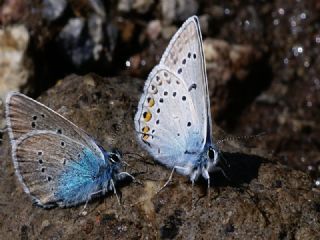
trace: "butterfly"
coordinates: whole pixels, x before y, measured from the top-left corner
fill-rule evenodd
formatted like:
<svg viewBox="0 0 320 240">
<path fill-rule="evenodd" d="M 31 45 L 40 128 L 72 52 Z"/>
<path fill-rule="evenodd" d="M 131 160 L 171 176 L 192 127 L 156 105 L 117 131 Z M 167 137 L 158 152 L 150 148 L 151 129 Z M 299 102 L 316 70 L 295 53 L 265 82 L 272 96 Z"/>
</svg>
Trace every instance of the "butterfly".
<svg viewBox="0 0 320 240">
<path fill-rule="evenodd" d="M 84 202 L 87 203 L 91 198 L 100 194 L 104 194 L 108 191 L 112 191 L 116 194 L 115 183 L 128 176 L 132 177 L 129 173 L 120 171 L 122 165 L 121 160 L 122 154 L 117 150 L 108 152 L 96 144 L 92 138 L 87 135 L 84 131 L 56 112 L 42 104 L 22 94 L 13 92 L 8 94 L 6 101 L 6 119 L 8 131 L 12 148 L 12 157 L 16 174 L 25 192 L 31 196 L 34 202 L 41 207 L 48 208 L 55 206 L 66 207 L 77 205 Z"/>
<path fill-rule="evenodd" d="M 210 106 L 206 71 L 199 20 L 195 15 L 187 19 L 171 40 L 161 59 L 159 64 L 153 68 L 146 81 L 143 92 L 138 105 L 138 109 L 135 116 L 135 127 L 139 141 L 144 148 L 159 162 L 172 170 L 169 181 L 172 175 L 175 170 L 182 175 L 189 176 L 192 184 L 201 176 L 208 181 L 208 187 L 210 182 L 209 172 L 217 170 L 221 170 L 217 165 L 219 158 L 219 151 L 213 142 Z"/>
</svg>

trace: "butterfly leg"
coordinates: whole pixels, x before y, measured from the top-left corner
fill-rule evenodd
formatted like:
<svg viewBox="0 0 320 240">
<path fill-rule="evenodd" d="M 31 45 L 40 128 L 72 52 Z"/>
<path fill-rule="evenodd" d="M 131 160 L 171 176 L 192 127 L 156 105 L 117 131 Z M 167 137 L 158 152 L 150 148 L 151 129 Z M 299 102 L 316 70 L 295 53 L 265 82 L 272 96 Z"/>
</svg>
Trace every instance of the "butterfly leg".
<svg viewBox="0 0 320 240">
<path fill-rule="evenodd" d="M 130 177 L 134 182 L 136 180 L 132 175 L 127 172 L 120 172 L 118 175 L 120 179 L 122 179 L 126 177 Z"/>
<path fill-rule="evenodd" d="M 207 170 L 206 170 L 203 172 L 204 176 L 203 176 L 207 181 L 207 186 L 209 192 L 210 186 L 210 176 Z"/>
<path fill-rule="evenodd" d="M 121 207 L 121 205 L 120 200 L 117 194 L 117 192 L 113 181 L 111 178 L 110 182 L 112 186 L 114 193 L 116 196 L 118 202 Z"/>
<path fill-rule="evenodd" d="M 207 188 L 209 203 L 209 208 L 210 206 L 210 197 L 211 193 L 210 186 L 210 177 L 208 173 L 207 184 Z"/>
<path fill-rule="evenodd" d="M 120 180 L 126 177 L 130 177 L 132 180 L 132 181 L 137 183 L 141 185 L 143 185 L 142 183 L 133 176 L 130 174 L 126 172 L 120 172 L 118 175 Z"/>
<path fill-rule="evenodd" d="M 87 213 L 88 212 L 84 210 L 87 208 L 87 205 L 90 199 L 90 196 L 86 201 L 84 206 L 81 212 L 80 211 L 80 215 L 81 215 L 85 216 Z"/>
<path fill-rule="evenodd" d="M 99 191 L 94 192 L 89 195 L 86 201 L 82 211 L 81 214 L 82 215 L 86 215 L 87 212 L 85 210 L 87 207 L 88 203 L 92 198 L 92 196 L 101 192 L 103 192 L 103 190 L 99 190 Z"/>
<path fill-rule="evenodd" d="M 169 177 L 169 178 L 163 186 L 158 190 L 156 194 L 157 194 L 161 191 L 171 182 L 174 172 L 176 169 L 187 170 L 186 168 L 177 166 L 174 166 Z"/>
</svg>

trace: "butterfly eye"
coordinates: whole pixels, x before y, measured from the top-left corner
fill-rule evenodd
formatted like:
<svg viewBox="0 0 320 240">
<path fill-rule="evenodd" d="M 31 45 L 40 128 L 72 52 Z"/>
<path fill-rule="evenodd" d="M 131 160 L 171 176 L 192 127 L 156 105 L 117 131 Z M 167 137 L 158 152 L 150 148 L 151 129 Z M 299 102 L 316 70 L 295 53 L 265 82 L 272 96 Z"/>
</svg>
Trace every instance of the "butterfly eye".
<svg viewBox="0 0 320 240">
<path fill-rule="evenodd" d="M 110 154 L 109 160 L 113 163 L 121 162 L 120 161 L 120 160 L 122 156 L 121 152 L 119 150 L 115 149 L 116 150 L 113 150 Z"/>
<path fill-rule="evenodd" d="M 215 152 L 213 148 L 211 146 L 208 150 L 208 156 L 210 159 L 214 159 L 215 155 Z"/>
<path fill-rule="evenodd" d="M 110 156 L 110 160 L 115 163 L 120 161 L 119 157 L 115 154 L 113 154 Z"/>
</svg>

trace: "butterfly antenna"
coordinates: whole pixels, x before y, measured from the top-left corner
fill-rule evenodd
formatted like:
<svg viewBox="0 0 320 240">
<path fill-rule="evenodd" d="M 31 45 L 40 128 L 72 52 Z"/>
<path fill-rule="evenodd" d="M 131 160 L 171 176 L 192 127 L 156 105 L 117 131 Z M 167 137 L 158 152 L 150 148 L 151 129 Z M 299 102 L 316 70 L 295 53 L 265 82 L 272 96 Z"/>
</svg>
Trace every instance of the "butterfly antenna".
<svg viewBox="0 0 320 240">
<path fill-rule="evenodd" d="M 138 157 L 142 159 L 143 159 L 145 158 L 141 155 L 137 153 L 129 152 L 125 152 L 122 154 L 127 155 L 132 155 L 136 157 Z"/>
<path fill-rule="evenodd" d="M 217 141 L 216 144 L 219 145 L 222 143 L 229 141 L 233 141 L 243 139 L 248 139 L 262 137 L 260 136 L 266 135 L 266 132 L 264 132 L 254 135 L 250 135 L 238 136 L 230 137 L 223 139 Z"/>
<path fill-rule="evenodd" d="M 130 164 L 123 160 L 120 161 L 125 164 L 125 165 L 130 167 Z"/>
<path fill-rule="evenodd" d="M 140 159 L 140 158 L 143 159 L 145 159 L 140 155 L 136 153 L 126 152 L 122 154 L 125 155 L 132 155 L 136 157 L 133 157 L 133 158 L 141 160 Z M 130 179 L 131 177 L 133 181 L 138 183 L 142 185 L 143 184 L 130 174 L 126 172 L 121 172 L 120 175 L 125 175 L 130 177 Z M 130 167 L 134 170 L 138 172 L 139 172 L 139 170 L 133 167 L 127 162 L 123 160 L 120 162 L 123 162 L 126 166 Z M 139 158 L 138 158 L 135 156 L 139 156 Z"/>
<path fill-rule="evenodd" d="M 139 159 L 137 160 L 144 159 L 141 155 L 134 153 L 129 152 L 125 152 L 125 153 L 122 154 L 125 155 L 129 155 L 130 157 L 130 154 L 133 159 Z M 131 165 L 127 162 L 123 160 L 122 161 L 126 166 L 131 167 Z"/>
<path fill-rule="evenodd" d="M 130 152 L 126 152 L 126 153 L 123 154 L 126 155 L 133 155 L 131 156 L 135 159 L 139 159 L 138 160 L 150 165 L 154 165 L 154 163 L 152 162 L 146 161 L 146 157 L 143 156 L 137 153 Z"/>
</svg>

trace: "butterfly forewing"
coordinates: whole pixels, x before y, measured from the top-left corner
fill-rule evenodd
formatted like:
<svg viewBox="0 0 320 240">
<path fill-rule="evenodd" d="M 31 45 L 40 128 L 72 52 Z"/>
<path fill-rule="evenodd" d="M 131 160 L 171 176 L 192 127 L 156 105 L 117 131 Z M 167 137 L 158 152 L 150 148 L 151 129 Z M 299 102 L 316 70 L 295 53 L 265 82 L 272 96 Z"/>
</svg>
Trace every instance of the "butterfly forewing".
<svg viewBox="0 0 320 240">
<path fill-rule="evenodd" d="M 103 159 L 104 158 L 103 154 L 99 148 L 89 136 L 81 129 L 57 113 L 40 103 L 20 93 L 12 93 L 8 95 L 6 102 L 6 114 L 9 133 L 12 143 L 13 144 L 21 137 L 26 134 L 42 130 L 52 131 L 58 134 L 66 136 L 84 145 L 89 146 L 96 156 Z"/>
<path fill-rule="evenodd" d="M 200 128 L 204 136 L 208 135 L 211 139 L 211 116 L 209 98 L 204 56 L 203 51 L 201 32 L 200 29 L 198 17 L 194 16 L 188 19 L 181 27 L 173 37 L 162 57 L 159 65 L 163 65 L 169 68 L 173 73 L 177 74 L 186 85 L 191 96 L 196 109 L 196 112 L 201 122 Z M 205 141 L 212 141 L 209 138 Z"/>
</svg>

